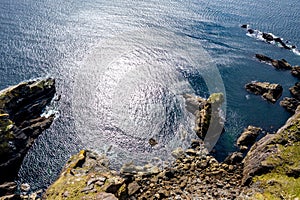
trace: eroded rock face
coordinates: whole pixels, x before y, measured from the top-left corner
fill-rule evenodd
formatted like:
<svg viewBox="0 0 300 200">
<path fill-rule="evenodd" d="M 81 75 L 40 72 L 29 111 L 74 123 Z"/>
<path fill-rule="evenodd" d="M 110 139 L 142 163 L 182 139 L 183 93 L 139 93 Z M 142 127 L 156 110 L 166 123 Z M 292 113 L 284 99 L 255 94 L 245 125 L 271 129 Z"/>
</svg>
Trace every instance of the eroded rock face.
<svg viewBox="0 0 300 200">
<path fill-rule="evenodd" d="M 281 97 L 283 89 L 281 85 L 277 84 L 273 84 L 268 82 L 252 82 L 245 85 L 246 90 L 257 95 L 260 95 L 265 99 L 273 103 L 274 103 Z"/>
<path fill-rule="evenodd" d="M 293 183 L 297 182 L 300 183 L 299 175 L 295 181 L 295 176 L 294 172 L 300 169 L 299 166 L 300 132 L 300 107 L 298 107 L 295 114 L 289 119 L 283 127 L 278 130 L 276 134 L 269 134 L 264 137 L 260 140 L 254 144 L 246 156 L 243 161 L 244 165 L 243 174 L 243 184 L 248 184 L 252 181 L 253 177 L 260 177 L 263 181 L 265 177 L 269 177 L 266 181 L 274 176 L 278 181 L 282 181 L 286 185 L 285 181 Z M 298 188 L 297 183 L 296 186 Z"/>
<path fill-rule="evenodd" d="M 293 97 L 297 99 L 298 100 L 300 100 L 300 82 L 297 82 L 294 86 L 289 89 Z"/>
<path fill-rule="evenodd" d="M 54 119 L 53 115 L 47 118 L 41 116 L 45 108 L 51 101 L 55 94 L 55 83 L 54 79 L 48 78 L 48 79 L 24 82 L 16 86 L 11 87 L 4 90 L 0 91 L 0 169 L 1 173 L 0 180 L 0 184 L 6 181 L 13 181 L 16 176 L 22 161 L 27 152 L 34 142 L 35 139 L 46 129 L 50 126 Z M 2 192 L 0 196 L 5 194 Z"/>
</svg>

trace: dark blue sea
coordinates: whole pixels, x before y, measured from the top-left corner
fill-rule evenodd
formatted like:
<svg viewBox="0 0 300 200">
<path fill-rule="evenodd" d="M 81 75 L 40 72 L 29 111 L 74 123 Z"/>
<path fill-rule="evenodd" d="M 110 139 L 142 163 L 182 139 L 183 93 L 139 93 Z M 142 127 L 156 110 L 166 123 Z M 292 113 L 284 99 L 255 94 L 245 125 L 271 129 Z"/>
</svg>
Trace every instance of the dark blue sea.
<svg viewBox="0 0 300 200">
<path fill-rule="evenodd" d="M 278 103 L 272 104 L 267 102 L 260 97 L 247 93 L 244 88 L 245 84 L 254 80 L 280 83 L 284 89 L 282 98 L 290 95 L 288 89 L 298 80 L 290 75 L 290 71 L 279 71 L 268 65 L 258 62 L 255 57 L 255 53 L 261 53 L 276 59 L 285 59 L 293 65 L 300 65 L 300 56 L 293 52 L 248 36 L 241 25 L 248 24 L 254 29 L 271 33 L 300 47 L 300 0 L 277 1 L 273 0 L 260 1 L 244 0 L 185 0 L 139 1 L 67 0 L 63 1 L 53 0 L 0 0 L 0 89 L 23 81 L 40 77 L 54 77 L 57 81 L 57 93 L 62 96 L 58 105 L 52 108 L 59 112 L 59 116 L 51 127 L 40 136 L 26 157 L 19 173 L 18 183 L 29 182 L 33 189 L 43 188 L 55 180 L 66 160 L 80 149 L 89 148 L 101 153 L 105 153 L 110 159 L 112 168 L 118 169 L 124 163 L 133 162 L 137 164 L 153 163 L 162 166 L 168 165 L 172 160 L 169 152 L 178 147 L 187 148 L 191 139 L 196 138 L 193 131 L 194 115 L 186 110 L 184 95 L 195 94 L 205 98 L 215 91 L 225 93 L 225 103 L 222 114 L 225 119 L 225 131 L 220 137 L 215 147 L 217 158 L 221 160 L 229 153 L 235 151 L 234 143 L 241 132 L 249 125 L 259 126 L 272 133 L 282 126 L 290 115 Z M 150 138 L 158 140 L 158 145 L 152 147 L 147 143 Z"/>
</svg>

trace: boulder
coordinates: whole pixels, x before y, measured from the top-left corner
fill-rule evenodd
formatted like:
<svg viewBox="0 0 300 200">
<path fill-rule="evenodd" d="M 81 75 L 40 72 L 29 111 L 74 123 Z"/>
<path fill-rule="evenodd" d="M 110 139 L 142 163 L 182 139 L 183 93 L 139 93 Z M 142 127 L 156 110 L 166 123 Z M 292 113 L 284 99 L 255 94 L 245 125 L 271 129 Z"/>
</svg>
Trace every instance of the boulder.
<svg viewBox="0 0 300 200">
<path fill-rule="evenodd" d="M 254 56 L 257 56 L 255 57 L 261 61 L 267 62 L 270 63 L 274 60 L 272 59 L 271 58 L 266 56 L 262 54 L 257 54 Z"/>
<path fill-rule="evenodd" d="M 282 101 L 280 101 L 280 105 L 285 108 L 288 112 L 295 113 L 295 112 L 297 108 L 300 104 L 300 101 L 295 98 L 284 97 Z"/>
<path fill-rule="evenodd" d="M 252 126 L 248 126 L 237 140 L 237 144 L 241 151 L 245 151 L 246 150 L 252 145 L 255 143 L 257 137 L 262 133 L 262 129 L 257 127 Z"/>
<path fill-rule="evenodd" d="M 273 103 L 274 103 L 281 97 L 283 89 L 281 85 L 277 84 L 272 84 L 268 82 L 254 82 L 254 81 L 245 85 L 246 90 L 257 95 L 260 95 L 267 100 Z"/>
<path fill-rule="evenodd" d="M 34 142 L 35 139 L 46 129 L 50 127 L 54 119 L 54 115 L 47 117 L 41 117 L 41 115 L 53 98 L 55 94 L 55 80 L 50 78 L 46 79 L 38 80 L 20 83 L 21 84 L 0 91 L 0 166 L 0 170 L 2 175 L 0 178 L 0 183 L 7 181 L 13 181 L 17 175 L 20 166 L 24 157 Z"/>
<path fill-rule="evenodd" d="M 299 78 L 300 78 L 300 66 L 294 66 L 291 71 L 291 74 L 296 77 Z"/>
</svg>

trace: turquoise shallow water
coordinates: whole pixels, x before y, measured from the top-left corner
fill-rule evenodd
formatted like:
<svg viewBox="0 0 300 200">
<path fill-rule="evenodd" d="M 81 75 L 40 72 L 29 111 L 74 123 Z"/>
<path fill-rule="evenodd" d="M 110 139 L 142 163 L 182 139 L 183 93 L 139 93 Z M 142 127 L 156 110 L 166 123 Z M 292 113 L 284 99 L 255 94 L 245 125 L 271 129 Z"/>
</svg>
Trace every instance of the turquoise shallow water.
<svg viewBox="0 0 300 200">
<path fill-rule="evenodd" d="M 288 88 L 297 81 L 289 72 L 275 70 L 270 66 L 258 62 L 254 57 L 255 53 L 262 53 L 277 59 L 284 58 L 294 65 L 300 64 L 300 57 L 291 52 L 247 36 L 240 25 L 245 23 L 250 24 L 252 28 L 272 33 L 300 46 L 299 31 L 300 20 L 298 10 L 300 2 L 295 0 L 280 2 L 269 0 L 262 2 L 228 0 L 224 1 L 136 1 L 70 1 L 44 0 L 39 2 L 28 0 L 18 1 L 2 0 L 0 4 L 0 89 L 31 78 L 52 76 L 57 79 L 58 91 L 62 96 L 58 109 L 61 114 L 51 128 L 41 135 L 26 158 L 20 171 L 19 182 L 29 182 L 34 188 L 43 187 L 52 182 L 69 156 L 84 147 L 92 148 L 100 153 L 107 153 L 111 160 L 113 167 L 118 168 L 124 162 L 133 161 L 138 164 L 153 162 L 163 165 L 170 160 L 169 152 L 178 146 L 186 147 L 193 136 L 193 116 L 185 110 L 183 94 L 192 93 L 205 97 L 211 92 L 217 91 L 226 92 L 226 117 L 225 132 L 220 138 L 216 147 L 217 157 L 221 159 L 235 149 L 234 142 L 243 129 L 250 124 L 260 126 L 269 131 L 274 131 L 283 124 L 289 115 L 278 103 L 271 104 L 246 92 L 243 87 L 248 82 L 254 80 L 275 82 L 283 85 L 284 91 L 283 96 L 290 96 Z M 152 136 L 160 142 L 156 148 L 149 147 L 148 140 Z"/>
</svg>

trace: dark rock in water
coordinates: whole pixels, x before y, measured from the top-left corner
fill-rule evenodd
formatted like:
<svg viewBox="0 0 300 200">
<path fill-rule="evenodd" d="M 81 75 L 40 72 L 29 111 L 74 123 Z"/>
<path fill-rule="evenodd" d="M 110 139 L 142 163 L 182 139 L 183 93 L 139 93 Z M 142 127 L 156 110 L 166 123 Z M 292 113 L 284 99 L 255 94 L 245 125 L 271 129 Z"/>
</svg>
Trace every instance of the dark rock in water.
<svg viewBox="0 0 300 200">
<path fill-rule="evenodd" d="M 221 118 L 219 110 L 224 100 L 223 94 L 219 93 L 213 93 L 207 100 L 204 105 L 202 109 L 198 111 L 196 115 L 196 119 L 195 130 L 197 135 L 200 139 L 204 139 L 210 130 L 210 136 L 212 140 L 213 138 L 216 133 L 218 137 L 219 135 L 218 133 L 222 132 L 223 128 L 223 119 Z"/>
<path fill-rule="evenodd" d="M 296 85 L 290 88 L 289 89 L 293 97 L 297 99 L 298 100 L 300 100 L 300 82 L 298 82 L 295 84 Z"/>
<path fill-rule="evenodd" d="M 274 39 L 274 38 L 271 34 L 267 33 L 263 33 L 262 36 L 266 41 L 273 41 Z"/>
<path fill-rule="evenodd" d="M 267 62 L 270 63 L 274 60 L 272 59 L 271 58 L 266 56 L 262 54 L 256 54 L 256 58 L 257 58 L 261 61 Z"/>
<path fill-rule="evenodd" d="M 27 152 L 34 142 L 35 139 L 46 129 L 50 126 L 54 119 L 53 115 L 49 117 L 40 117 L 46 107 L 51 101 L 55 93 L 55 80 L 50 78 L 48 79 L 25 82 L 13 87 L 0 91 L 0 166 L 1 175 L 0 179 L 0 183 L 7 181 L 13 181 L 16 176 L 23 159 Z"/>
<path fill-rule="evenodd" d="M 274 103 L 281 97 L 283 89 L 281 85 L 277 84 L 272 84 L 268 82 L 252 82 L 245 85 L 246 90 L 253 93 L 257 95 L 262 95 L 262 97 L 271 102 Z"/>
<path fill-rule="evenodd" d="M 292 68 L 291 64 L 290 64 L 284 59 L 279 60 L 275 60 L 269 57 L 262 54 L 256 54 L 256 58 L 260 59 L 259 60 L 270 64 L 277 69 L 287 70 L 291 70 Z"/>
<path fill-rule="evenodd" d="M 262 129 L 257 127 L 252 126 L 248 126 L 237 140 L 237 144 L 241 151 L 245 151 L 246 150 L 252 145 L 255 143 L 257 137 L 262 133 Z"/>
<path fill-rule="evenodd" d="M 285 191 L 293 191 L 292 187 L 293 189 L 299 189 L 299 185 L 295 182 L 298 182 L 294 178 L 293 172 L 300 170 L 299 164 L 300 134 L 300 107 L 298 107 L 295 113 L 286 123 L 283 127 L 278 130 L 276 134 L 268 134 L 254 144 L 250 150 L 247 154 L 243 161 L 244 166 L 243 173 L 243 184 L 247 184 L 251 183 L 253 177 L 256 177 L 256 180 L 263 185 L 266 186 L 267 192 L 269 186 L 267 182 L 273 180 L 277 187 L 271 187 L 274 195 L 279 195 L 275 193 L 285 190 Z M 274 189 L 279 191 L 275 192 Z"/>
<path fill-rule="evenodd" d="M 300 66 L 294 66 L 291 71 L 291 74 L 296 77 L 299 78 L 300 78 Z"/>
<path fill-rule="evenodd" d="M 288 112 L 295 113 L 295 112 L 297 108 L 300 104 L 300 101 L 295 98 L 293 98 L 285 97 L 280 103 L 281 106 L 285 108 Z"/>
<path fill-rule="evenodd" d="M 254 32 L 254 30 L 253 29 L 249 29 L 247 30 L 249 34 L 253 34 Z"/>
<path fill-rule="evenodd" d="M 241 24 L 241 28 L 248 28 L 248 25 L 247 24 L 243 24 L 242 26 Z"/>
<path fill-rule="evenodd" d="M 241 163 L 243 159 L 243 154 L 240 152 L 234 152 L 227 157 L 226 158 L 224 161 L 224 163 L 232 165 Z"/>
<path fill-rule="evenodd" d="M 154 146 L 159 143 L 153 138 L 151 138 L 149 140 L 149 144 L 152 146 Z"/>
<path fill-rule="evenodd" d="M 291 70 L 292 68 L 292 66 L 284 59 L 280 60 L 273 60 L 271 63 L 275 68 L 280 69 L 287 70 Z"/>
</svg>

